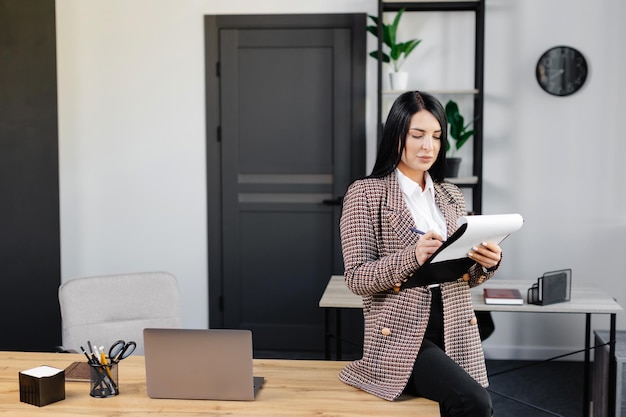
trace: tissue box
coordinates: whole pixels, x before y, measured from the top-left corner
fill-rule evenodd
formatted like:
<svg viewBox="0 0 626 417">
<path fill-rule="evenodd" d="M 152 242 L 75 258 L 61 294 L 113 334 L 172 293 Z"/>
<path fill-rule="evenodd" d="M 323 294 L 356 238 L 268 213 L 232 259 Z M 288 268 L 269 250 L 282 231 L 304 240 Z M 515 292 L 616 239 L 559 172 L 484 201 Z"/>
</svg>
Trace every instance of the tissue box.
<svg viewBox="0 0 626 417">
<path fill-rule="evenodd" d="M 20 401 L 41 407 L 48 404 L 65 399 L 65 375 L 63 370 L 47 366 L 42 366 L 19 372 Z"/>
</svg>

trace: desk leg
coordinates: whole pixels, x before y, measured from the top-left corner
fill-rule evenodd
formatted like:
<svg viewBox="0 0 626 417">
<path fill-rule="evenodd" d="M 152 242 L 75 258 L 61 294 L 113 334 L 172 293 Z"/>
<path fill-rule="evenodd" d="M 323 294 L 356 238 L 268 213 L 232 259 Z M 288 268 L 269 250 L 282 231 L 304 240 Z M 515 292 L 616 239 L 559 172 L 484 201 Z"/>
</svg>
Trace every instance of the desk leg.
<svg viewBox="0 0 626 417">
<path fill-rule="evenodd" d="M 611 314 L 610 322 L 609 367 L 608 398 L 608 417 L 615 417 L 616 415 L 617 400 L 616 391 L 616 377 L 617 367 L 615 355 L 616 333 L 616 314 Z"/>
<path fill-rule="evenodd" d="M 334 336 L 335 340 L 335 344 L 336 360 L 341 360 L 342 355 L 341 338 L 341 308 L 326 308 L 325 315 L 325 360 L 331 360 L 331 340 Z M 331 315 L 331 309 L 334 314 L 335 328 L 333 335 L 330 331 L 332 318 Z"/>
<path fill-rule="evenodd" d="M 335 333 L 336 343 L 336 360 L 341 360 L 342 356 L 342 351 L 341 324 L 341 309 L 337 308 L 339 309 L 336 309 Z"/>
<path fill-rule="evenodd" d="M 590 351 L 591 315 L 590 313 L 586 313 L 585 347 L 584 358 L 583 395 L 583 416 L 588 417 L 590 416 L 591 381 L 590 368 Z"/>
<path fill-rule="evenodd" d="M 325 349 L 325 358 L 326 360 L 330 360 L 330 338 L 331 340 L 330 327 L 331 315 L 330 308 L 326 308 L 325 311 L 325 333 L 324 331 L 325 339 L 324 343 Z"/>
</svg>

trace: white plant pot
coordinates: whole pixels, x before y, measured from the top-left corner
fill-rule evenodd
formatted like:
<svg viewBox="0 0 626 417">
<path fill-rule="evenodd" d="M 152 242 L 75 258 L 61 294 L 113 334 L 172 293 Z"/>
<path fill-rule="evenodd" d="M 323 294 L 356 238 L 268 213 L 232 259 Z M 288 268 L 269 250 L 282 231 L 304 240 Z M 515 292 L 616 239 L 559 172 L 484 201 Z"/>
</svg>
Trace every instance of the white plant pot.
<svg viewBox="0 0 626 417">
<path fill-rule="evenodd" d="M 408 82 L 408 72 L 389 72 L 390 78 L 390 87 L 392 91 L 406 90 Z"/>
</svg>

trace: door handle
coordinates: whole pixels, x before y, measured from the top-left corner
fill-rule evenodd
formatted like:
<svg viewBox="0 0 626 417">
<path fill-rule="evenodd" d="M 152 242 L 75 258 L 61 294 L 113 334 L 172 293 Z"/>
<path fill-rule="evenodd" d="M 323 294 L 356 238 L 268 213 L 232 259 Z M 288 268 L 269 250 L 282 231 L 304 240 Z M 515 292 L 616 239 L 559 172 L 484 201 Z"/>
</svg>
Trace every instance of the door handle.
<svg viewBox="0 0 626 417">
<path fill-rule="evenodd" d="M 321 202 L 325 205 L 332 206 L 341 206 L 343 198 L 344 197 L 336 197 L 338 198 L 330 199 L 326 199 Z"/>
</svg>

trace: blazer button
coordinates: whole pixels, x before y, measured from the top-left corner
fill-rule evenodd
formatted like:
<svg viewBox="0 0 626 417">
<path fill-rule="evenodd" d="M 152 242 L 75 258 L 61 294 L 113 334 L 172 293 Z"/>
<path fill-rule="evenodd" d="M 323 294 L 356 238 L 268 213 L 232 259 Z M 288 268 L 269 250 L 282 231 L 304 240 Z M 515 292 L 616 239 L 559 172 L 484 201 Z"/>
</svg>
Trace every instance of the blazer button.
<svg viewBox="0 0 626 417">
<path fill-rule="evenodd" d="M 473 326 L 477 324 L 477 322 L 478 322 L 476 317 L 475 316 L 469 321 L 470 325 L 472 325 Z"/>
<path fill-rule="evenodd" d="M 462 278 L 463 278 L 464 281 L 467 282 L 470 280 L 470 275 L 466 273 L 465 273 Z"/>
<path fill-rule="evenodd" d="M 390 329 L 385 327 L 381 329 L 381 334 L 385 336 L 387 336 L 391 335 L 391 331 Z"/>
</svg>

